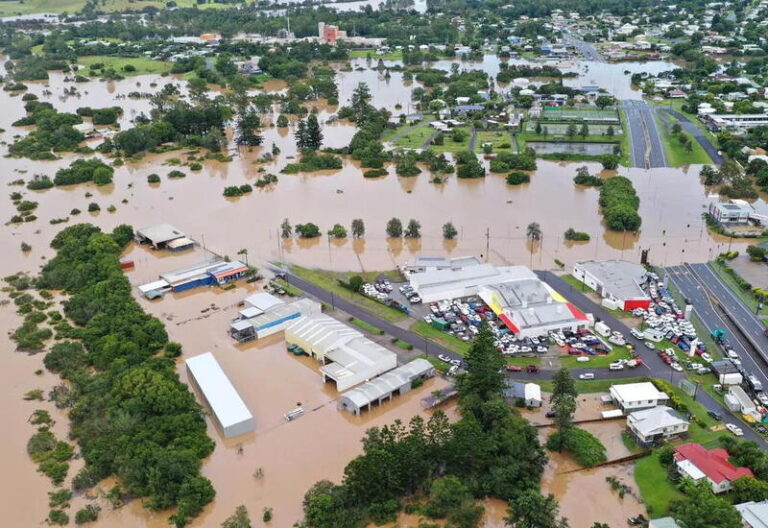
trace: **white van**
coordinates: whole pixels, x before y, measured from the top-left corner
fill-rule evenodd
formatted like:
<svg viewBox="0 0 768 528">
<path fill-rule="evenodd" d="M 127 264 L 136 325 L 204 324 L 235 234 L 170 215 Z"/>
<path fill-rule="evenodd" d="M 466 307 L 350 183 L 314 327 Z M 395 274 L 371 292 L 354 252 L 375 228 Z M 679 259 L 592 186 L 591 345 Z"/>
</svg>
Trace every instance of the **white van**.
<svg viewBox="0 0 768 528">
<path fill-rule="evenodd" d="M 579 379 L 582 380 L 592 380 L 595 378 L 595 374 L 590 372 L 586 373 L 584 373 L 579 375 Z"/>
</svg>

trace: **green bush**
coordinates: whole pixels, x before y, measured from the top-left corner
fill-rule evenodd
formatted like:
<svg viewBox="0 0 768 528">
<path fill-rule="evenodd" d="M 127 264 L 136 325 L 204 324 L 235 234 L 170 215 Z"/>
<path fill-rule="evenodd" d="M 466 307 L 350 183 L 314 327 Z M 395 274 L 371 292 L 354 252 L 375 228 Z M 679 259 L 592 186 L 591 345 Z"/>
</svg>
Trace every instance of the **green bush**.
<svg viewBox="0 0 768 528">
<path fill-rule="evenodd" d="M 377 177 L 386 176 L 389 172 L 385 169 L 382 168 L 378 169 L 371 169 L 364 171 L 363 176 L 366 178 L 373 178 Z"/>
<path fill-rule="evenodd" d="M 173 170 L 168 173 L 168 178 L 174 179 L 179 178 L 185 178 L 186 176 L 187 175 L 183 172 L 178 170 Z"/>
<path fill-rule="evenodd" d="M 102 185 L 111 183 L 114 170 L 113 168 L 105 164 L 99 159 L 94 158 L 89 160 L 79 159 L 71 163 L 69 167 L 60 169 L 57 171 L 53 181 L 55 185 L 68 185 L 92 181 L 98 185 Z"/>
<path fill-rule="evenodd" d="M 622 176 L 616 176 L 605 180 L 601 188 L 599 201 L 606 224 L 610 230 L 619 231 L 636 231 L 640 228 L 642 220 L 637 212 L 639 207 L 639 199 L 630 180 Z"/>
<path fill-rule="evenodd" d="M 578 427 L 572 426 L 564 432 L 557 431 L 550 435 L 547 441 L 547 447 L 550 449 L 557 446 L 562 446 L 562 449 L 566 451 L 581 465 L 585 467 L 593 467 L 607 461 L 606 449 L 599 439 L 587 431 Z M 566 436 L 562 438 L 563 433 Z"/>
<path fill-rule="evenodd" d="M 89 504 L 84 507 L 76 512 L 75 517 L 75 524 L 79 525 L 97 521 L 99 516 L 100 508 L 97 506 L 91 505 Z"/>
<path fill-rule="evenodd" d="M 149 175 L 148 174 L 147 179 L 148 183 L 153 184 L 161 183 L 160 182 L 161 180 L 159 175 L 154 173 Z"/>
<path fill-rule="evenodd" d="M 48 518 L 48 523 L 52 525 L 67 525 L 69 522 L 69 517 L 65 511 L 59 510 L 50 510 Z"/>
<path fill-rule="evenodd" d="M 570 228 L 564 232 L 564 239 L 570 241 L 590 241 L 590 236 L 588 233 L 575 231 L 573 228 Z"/>
<path fill-rule="evenodd" d="M 97 203 L 93 202 L 90 202 L 87 209 L 88 212 L 96 212 L 100 211 L 100 207 Z"/>
<path fill-rule="evenodd" d="M 530 175 L 524 172 L 519 171 L 515 171 L 506 176 L 506 183 L 510 185 L 517 185 L 530 182 Z"/>
</svg>

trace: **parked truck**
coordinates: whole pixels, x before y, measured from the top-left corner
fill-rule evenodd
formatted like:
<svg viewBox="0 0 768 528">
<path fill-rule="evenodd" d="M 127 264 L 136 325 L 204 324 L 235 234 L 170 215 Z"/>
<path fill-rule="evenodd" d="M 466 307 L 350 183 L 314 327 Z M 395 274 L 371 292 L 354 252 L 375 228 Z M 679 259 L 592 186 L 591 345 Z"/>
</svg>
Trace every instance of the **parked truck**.
<svg viewBox="0 0 768 528">
<path fill-rule="evenodd" d="M 735 385 L 739 385 L 743 382 L 743 378 L 741 374 L 737 372 L 732 373 L 720 374 L 718 379 L 720 384 L 726 386 Z"/>
<path fill-rule="evenodd" d="M 601 321 L 599 321 L 595 323 L 594 328 L 596 332 L 600 335 L 604 337 L 607 337 L 611 335 L 611 330 L 606 324 Z"/>
</svg>

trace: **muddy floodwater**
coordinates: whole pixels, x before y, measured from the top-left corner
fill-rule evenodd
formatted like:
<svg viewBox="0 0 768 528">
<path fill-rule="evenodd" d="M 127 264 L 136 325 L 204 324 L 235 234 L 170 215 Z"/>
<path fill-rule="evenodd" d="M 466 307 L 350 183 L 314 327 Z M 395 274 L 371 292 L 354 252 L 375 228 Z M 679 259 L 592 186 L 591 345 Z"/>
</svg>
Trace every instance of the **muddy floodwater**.
<svg viewBox="0 0 768 528">
<path fill-rule="evenodd" d="M 232 256 L 246 248 L 251 264 L 282 261 L 337 270 L 388 270 L 416 255 L 480 255 L 495 263 L 521 263 L 544 269 L 586 258 L 624 258 L 638 261 L 641 249 L 649 249 L 651 262 L 666 264 L 712 259 L 729 241 L 708 234 L 701 216 L 708 201 L 696 167 L 677 169 L 620 169 L 618 173 L 631 178 L 640 197 L 643 226 L 638 234 L 606 232 L 598 212 L 598 192 L 572 185 L 577 166 L 586 165 L 593 174 L 602 172 L 598 164 L 540 162 L 529 183 L 511 188 L 498 173 L 473 182 L 450 176 L 436 185 L 427 170 L 412 178 L 400 178 L 391 167 L 387 176 L 365 180 L 357 163 L 346 159 L 342 170 L 279 176 L 279 182 L 239 198 L 223 198 L 223 187 L 255 182 L 264 173 L 277 173 L 297 156 L 293 123 L 287 128 L 265 127 L 263 147 L 235 152 L 231 163 L 207 162 L 199 173 L 177 164 L 187 160 L 187 150 L 145 157 L 116 168 L 114 183 L 100 188 L 89 184 L 33 191 L 12 183 L 38 174 L 52 176 L 79 156 L 69 154 L 47 163 L 0 157 L 5 194 L 0 196 L 0 218 L 5 223 L 17 212 L 7 195 L 16 191 L 39 204 L 34 222 L 0 227 L 3 256 L 0 267 L 3 276 L 19 271 L 35 272 L 53 253 L 48 244 L 61 227 L 87 221 L 109 230 L 124 222 L 138 228 L 161 222 L 172 223 L 211 252 Z M 274 508 L 274 526 L 289 526 L 301 516 L 301 495 L 318 479 L 339 480 L 345 464 L 360 451 L 360 439 L 366 428 L 420 413 L 419 399 L 446 382 L 438 379 L 357 419 L 335 409 L 336 391 L 322 384 L 314 362 L 287 354 L 280 336 L 239 348 L 226 336 L 227 323 L 236 313 L 235 306 L 255 285 L 228 291 L 201 289 L 167 297 L 157 302 L 140 301 L 145 308 L 165 322 L 171 339 L 183 344 L 186 357 L 212 350 L 255 416 L 256 432 L 227 442 L 211 424 L 209 432 L 218 447 L 202 468 L 217 488 L 217 499 L 192 526 L 216 526 L 242 502 L 256 518 L 264 507 Z M 49 403 L 21 401 L 28 389 L 50 390 L 59 380 L 52 373 L 34 374 L 42 365 L 42 356 L 15 353 L 7 340 L 0 377 L 0 420 L 6 425 L 0 455 L 6 477 L 0 481 L 0 505 L 10 526 L 36 526 L 46 518 L 49 484 L 26 455 L 25 445 L 34 428 L 26 422 L 36 408 L 48 409 L 56 419 L 55 434 L 64 439 L 68 430 L 67 418 Z M 126 129 L 133 118 L 150 110 L 149 98 L 127 98 L 130 91 L 153 95 L 167 82 L 184 83 L 173 76 L 138 76 L 115 82 L 64 83 L 64 75 L 52 73 L 49 82 L 28 83 L 30 91 L 62 111 L 118 105 L 126 110 L 119 124 Z M 626 466 L 564 474 L 568 461 L 553 456 L 544 479 L 545 489 L 557 495 L 574 526 L 583 526 L 578 515 L 602 511 L 599 501 L 608 494 L 604 476 L 616 473 L 631 482 Z M 389 79 L 362 59 L 353 61 L 354 70 L 337 74 L 341 102 L 347 101 L 359 81 L 370 85 L 374 104 L 398 113 L 412 110 L 410 96 L 417 83 L 406 83 L 396 71 Z M 660 71 L 674 66 L 668 63 L 607 65 L 570 64 L 579 77 L 564 80 L 569 85 L 599 84 L 621 98 L 639 98 L 624 71 Z M 348 226 L 355 217 L 365 220 L 366 237 L 359 240 L 280 240 L 277 228 L 286 217 L 292 224 L 314 222 L 325 232 L 337 223 Z M 137 263 L 129 278 L 134 285 L 157 279 L 158 274 L 200 260 L 204 250 L 172 256 L 131 247 L 128 254 Z M 166 515 L 149 515 L 137 500 L 114 512 L 105 505 L 100 527 L 166 526 Z M 339 108 L 315 101 L 327 147 L 347 146 L 356 129 L 348 123 L 329 120 Z M 0 138 L 8 144 L 28 130 L 10 125 L 24 115 L 21 97 L 0 91 Z M 409 241 L 387 239 L 383 229 L 391 217 L 421 221 L 423 238 Z M 20 323 L 10 306 L 0 307 L 0 329 L 8 334 Z M 505 505 L 489 501 L 486 527 L 502 526 Z M 643 511 L 626 498 L 623 506 L 603 521 L 619 527 L 622 516 Z M 590 243 L 566 244 L 561 234 L 570 227 L 591 234 Z M 539 222 L 544 240 L 531 248 L 524 236 L 527 223 Z M 498 71 L 499 60 L 489 56 L 477 63 L 461 62 L 461 67 Z M 309 412 L 294 422 L 286 423 L 282 414 L 300 403 Z M 442 225 L 451 220 L 460 233 L 455 241 L 442 240 Z M 267 164 L 258 161 L 274 144 L 282 153 Z M 288 85 L 273 80 L 262 89 L 283 94 Z M 169 180 L 166 175 L 175 168 L 187 173 L 185 178 Z M 768 214 L 768 206 L 762 198 L 753 204 L 759 213 Z M 148 174 L 160 174 L 160 184 L 147 184 Z M 92 201 L 102 208 L 98 213 L 85 212 Z M 80 496 L 73 501 L 73 512 L 85 503 Z M 78 95 L 66 95 L 63 89 L 75 86 Z M 23 241 L 33 248 L 24 254 L 19 248 Z M 51 220 L 68 218 L 68 223 L 52 225 Z M 79 216 L 69 216 L 74 207 L 83 211 Z M 83 462 L 74 461 L 70 477 Z M 434 65 L 450 69 L 450 60 Z M 277 109 L 264 122 L 275 122 Z M 747 244 L 734 241 L 736 250 Z"/>
</svg>

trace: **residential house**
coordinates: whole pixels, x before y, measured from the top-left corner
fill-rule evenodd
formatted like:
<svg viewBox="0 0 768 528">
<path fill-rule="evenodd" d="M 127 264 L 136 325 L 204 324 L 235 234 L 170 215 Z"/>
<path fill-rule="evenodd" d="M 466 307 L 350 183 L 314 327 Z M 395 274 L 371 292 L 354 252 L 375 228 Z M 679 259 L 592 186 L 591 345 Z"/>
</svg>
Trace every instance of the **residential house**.
<svg viewBox="0 0 768 528">
<path fill-rule="evenodd" d="M 662 441 L 676 437 L 688 431 L 689 422 L 673 409 L 664 405 L 630 413 L 627 419 L 627 426 L 630 432 L 640 445 L 648 447 Z"/>
<path fill-rule="evenodd" d="M 736 504 L 735 507 L 741 515 L 744 528 L 768 528 L 768 499 L 760 502 L 756 502 L 752 501 L 740 504 Z"/>
<path fill-rule="evenodd" d="M 743 467 L 736 467 L 729 462 L 730 454 L 723 448 L 708 450 L 698 443 L 688 443 L 675 448 L 674 462 L 680 474 L 696 482 L 703 481 L 708 482 L 714 494 L 722 493 L 731 489 L 733 481 L 746 476 L 754 476 L 750 469 Z"/>
<path fill-rule="evenodd" d="M 665 393 L 658 390 L 654 384 L 650 382 L 642 382 L 628 384 L 614 385 L 610 387 L 610 394 L 617 406 L 626 413 L 658 406 L 663 405 L 669 400 L 669 396 Z"/>
</svg>

